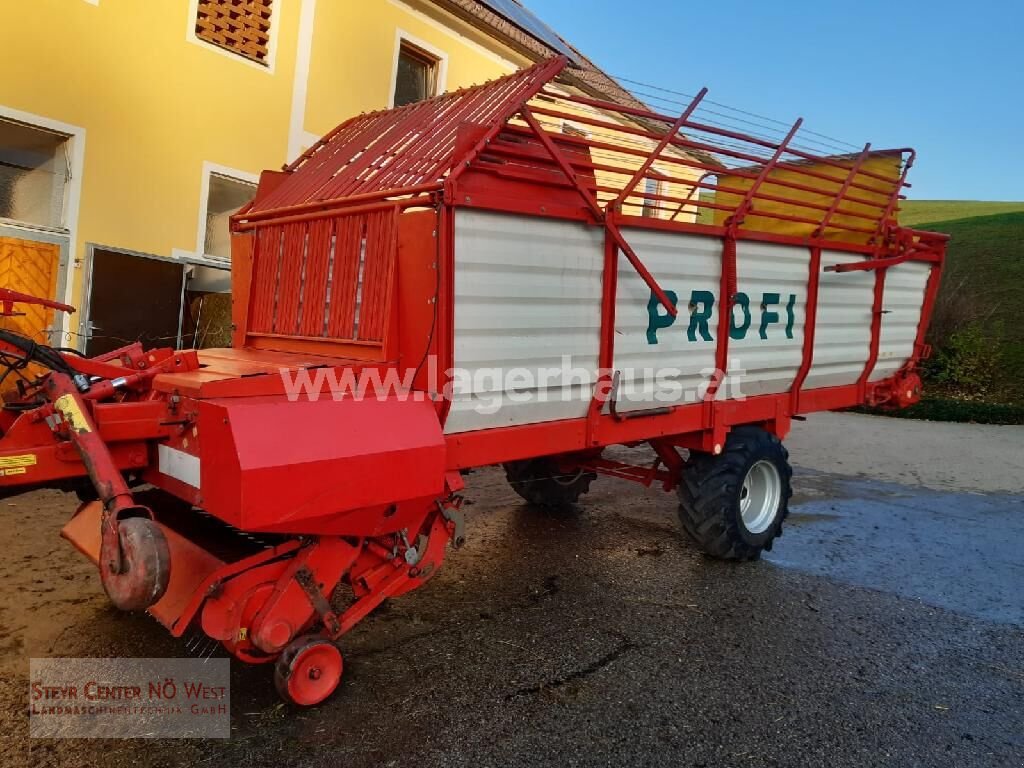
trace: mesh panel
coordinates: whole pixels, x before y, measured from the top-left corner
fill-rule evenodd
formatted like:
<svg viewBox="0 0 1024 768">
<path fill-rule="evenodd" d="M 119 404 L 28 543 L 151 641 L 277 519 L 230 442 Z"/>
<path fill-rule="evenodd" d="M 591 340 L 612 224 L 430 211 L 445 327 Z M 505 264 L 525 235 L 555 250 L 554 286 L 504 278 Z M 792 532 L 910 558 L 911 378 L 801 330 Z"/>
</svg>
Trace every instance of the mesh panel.
<svg viewBox="0 0 1024 768">
<path fill-rule="evenodd" d="M 198 38 L 241 55 L 258 63 L 266 63 L 269 51 L 272 0 L 199 0 L 195 31 Z"/>
</svg>

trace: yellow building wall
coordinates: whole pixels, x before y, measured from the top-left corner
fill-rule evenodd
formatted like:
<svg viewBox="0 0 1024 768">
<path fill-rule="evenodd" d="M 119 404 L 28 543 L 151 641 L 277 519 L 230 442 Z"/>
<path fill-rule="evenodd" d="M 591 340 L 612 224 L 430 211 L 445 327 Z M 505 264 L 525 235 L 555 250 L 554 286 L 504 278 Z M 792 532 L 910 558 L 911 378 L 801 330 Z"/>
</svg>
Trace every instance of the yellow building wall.
<svg viewBox="0 0 1024 768">
<path fill-rule="evenodd" d="M 204 162 L 252 174 L 286 163 L 292 130 L 293 85 L 306 89 L 306 99 L 299 99 L 302 148 L 352 114 L 389 106 L 398 29 L 445 54 L 447 91 L 499 76 L 530 62 L 472 27 L 417 0 L 410 5 L 392 0 L 275 0 L 271 32 L 276 45 L 272 71 L 227 52 L 186 39 L 194 20 L 194 2 L 175 0 L 0 0 L 4 20 L 0 30 L 0 113 L 18 111 L 85 129 L 84 162 L 69 274 L 71 304 L 83 305 L 83 264 L 88 243 L 166 257 L 196 251 Z M 296 78 L 302 12 L 314 9 L 307 78 Z M 78 317 L 69 326 L 77 332 Z"/>
<path fill-rule="evenodd" d="M 423 4 L 408 5 L 388 0 L 370 0 L 366 2 L 320 2 L 317 7 L 317 33 L 312 47 L 309 70 L 309 92 L 305 117 L 306 129 L 315 134 L 323 134 L 351 115 L 389 108 L 396 51 L 396 32 L 401 31 L 415 43 L 424 43 L 430 51 L 446 55 L 446 90 L 453 90 L 503 76 L 533 62 L 491 40 L 489 49 L 481 43 L 488 41 L 459 19 Z"/>
<path fill-rule="evenodd" d="M 186 40 L 188 2 L 139 2 L 135 0 L 101 0 L 97 6 L 82 0 L 35 0 L 13 3 L 5 10 L 5 33 L 0 48 L 0 105 L 83 127 L 86 133 L 82 185 L 75 258 L 82 259 L 86 242 L 169 256 L 174 248 L 194 250 L 200 203 L 199 196 L 203 160 L 243 170 L 258 171 L 263 165 L 281 159 L 288 124 L 298 5 L 284 1 L 274 20 L 280 26 L 274 74 Z M 73 304 L 81 303 L 81 268 L 73 273 Z"/>
</svg>

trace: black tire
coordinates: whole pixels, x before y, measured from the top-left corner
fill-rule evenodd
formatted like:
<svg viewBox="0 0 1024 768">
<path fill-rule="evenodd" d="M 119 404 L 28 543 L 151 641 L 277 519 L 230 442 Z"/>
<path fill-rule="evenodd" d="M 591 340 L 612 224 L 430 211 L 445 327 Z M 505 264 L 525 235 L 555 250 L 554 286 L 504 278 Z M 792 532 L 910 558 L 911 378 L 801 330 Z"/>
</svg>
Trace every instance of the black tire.
<svg viewBox="0 0 1024 768">
<path fill-rule="evenodd" d="M 719 559 L 739 561 L 757 559 L 763 550 L 771 550 L 773 541 L 782 534 L 782 525 L 789 512 L 788 503 L 792 494 L 791 485 L 792 470 L 788 461 L 788 452 L 777 437 L 758 427 L 745 426 L 734 429 L 727 438 L 723 452 L 719 456 L 703 453 L 694 453 L 684 469 L 678 491 L 680 501 L 679 515 L 683 528 L 704 553 Z M 743 487 L 746 477 L 761 474 L 771 476 L 771 468 L 758 463 L 763 461 L 775 468 L 780 485 L 777 489 L 777 503 L 765 502 L 763 509 L 775 511 L 760 522 L 753 533 L 744 521 L 741 502 L 751 492 Z M 756 464 L 758 469 L 751 473 Z"/>
<path fill-rule="evenodd" d="M 588 491 L 591 483 L 596 477 L 595 473 L 579 469 L 567 471 L 560 469 L 556 460 L 550 457 L 542 457 L 503 464 L 507 479 L 514 491 L 530 504 L 550 509 L 566 509 L 577 503 L 580 497 Z"/>
</svg>

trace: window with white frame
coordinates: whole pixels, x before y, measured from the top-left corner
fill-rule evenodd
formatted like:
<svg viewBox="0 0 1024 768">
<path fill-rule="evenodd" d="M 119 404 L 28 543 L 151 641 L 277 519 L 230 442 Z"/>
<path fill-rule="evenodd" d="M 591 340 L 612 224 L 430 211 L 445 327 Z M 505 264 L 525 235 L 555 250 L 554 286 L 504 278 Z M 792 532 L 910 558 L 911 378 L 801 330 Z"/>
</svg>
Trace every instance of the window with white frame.
<svg viewBox="0 0 1024 768">
<path fill-rule="evenodd" d="M 224 260 L 229 260 L 231 256 L 230 217 L 254 198 L 256 191 L 256 184 L 216 173 L 210 173 L 206 207 L 204 245 L 204 254 L 208 257 Z"/>
<path fill-rule="evenodd" d="M 65 193 L 70 176 L 70 160 L 68 152 L 68 136 L 11 120 L 0 119 L 0 218 L 26 224 L 51 228 L 64 228 Z"/>
<path fill-rule="evenodd" d="M 399 45 L 393 95 L 393 106 L 398 107 L 428 99 L 438 94 L 438 77 L 440 60 L 437 56 L 402 38 Z"/>
</svg>

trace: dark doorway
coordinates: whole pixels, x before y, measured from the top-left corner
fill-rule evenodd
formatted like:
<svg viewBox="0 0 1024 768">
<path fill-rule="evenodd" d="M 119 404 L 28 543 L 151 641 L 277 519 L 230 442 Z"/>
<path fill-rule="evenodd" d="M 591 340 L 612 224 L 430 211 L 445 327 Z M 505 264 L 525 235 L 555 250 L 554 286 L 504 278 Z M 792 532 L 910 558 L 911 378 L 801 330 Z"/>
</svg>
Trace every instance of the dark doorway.
<svg viewBox="0 0 1024 768">
<path fill-rule="evenodd" d="M 92 356 L 103 354 L 135 341 L 141 341 L 145 347 L 176 347 L 179 331 L 184 275 L 183 263 L 97 248 L 93 252 L 86 354 Z"/>
</svg>

